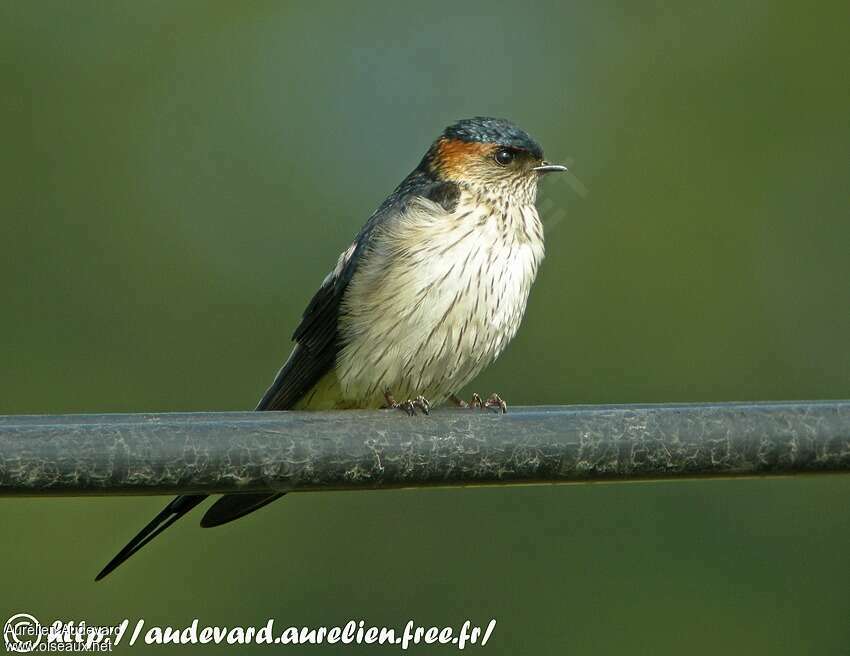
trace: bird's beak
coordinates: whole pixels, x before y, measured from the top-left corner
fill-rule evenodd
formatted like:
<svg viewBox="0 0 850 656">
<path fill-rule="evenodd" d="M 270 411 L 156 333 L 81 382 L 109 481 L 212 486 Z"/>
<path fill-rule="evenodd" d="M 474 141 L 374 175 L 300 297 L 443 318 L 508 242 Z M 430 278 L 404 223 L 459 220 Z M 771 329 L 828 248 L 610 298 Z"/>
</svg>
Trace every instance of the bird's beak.
<svg viewBox="0 0 850 656">
<path fill-rule="evenodd" d="M 568 170 L 566 166 L 554 164 L 544 161 L 541 164 L 533 169 L 534 170 L 541 174 L 553 172 L 564 172 Z"/>
</svg>

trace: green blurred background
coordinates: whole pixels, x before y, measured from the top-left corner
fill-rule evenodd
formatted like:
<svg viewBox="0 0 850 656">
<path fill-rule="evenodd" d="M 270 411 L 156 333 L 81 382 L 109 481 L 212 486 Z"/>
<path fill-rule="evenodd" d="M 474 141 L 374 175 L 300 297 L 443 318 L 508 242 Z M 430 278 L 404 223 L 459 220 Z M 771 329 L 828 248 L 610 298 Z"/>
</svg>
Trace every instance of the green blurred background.
<svg viewBox="0 0 850 656">
<path fill-rule="evenodd" d="M 850 394 L 850 213 L 850 89 L 847 3 L 752 2 L 542 3 L 421 3 L 27 2 L 0 3 L 0 245 L 0 414 L 250 409 L 289 350 L 289 336 L 313 290 L 372 210 L 413 166 L 444 124 L 476 113 L 510 117 L 539 138 L 551 160 L 570 162 L 573 177 L 546 181 L 542 197 L 548 253 L 519 335 L 504 356 L 467 391 L 500 392 L 511 404 L 849 398 Z M 93 624 L 143 617 L 150 624 L 265 624 L 330 625 L 361 617 L 376 625 L 498 622 L 486 654 L 850 654 L 850 478 L 296 495 L 237 523 L 209 532 L 185 520 L 101 584 L 92 575 L 164 504 L 164 499 L 2 500 L 0 616 L 24 610 L 42 619 L 84 619 Z M 253 648 L 250 653 L 349 653 L 347 648 Z"/>
</svg>

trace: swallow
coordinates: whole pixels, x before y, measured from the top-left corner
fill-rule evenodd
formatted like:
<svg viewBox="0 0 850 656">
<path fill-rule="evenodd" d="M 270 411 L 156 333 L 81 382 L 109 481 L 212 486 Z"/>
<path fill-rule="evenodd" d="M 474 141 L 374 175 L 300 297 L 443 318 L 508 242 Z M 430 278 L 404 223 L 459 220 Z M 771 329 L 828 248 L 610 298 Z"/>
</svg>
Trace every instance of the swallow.
<svg viewBox="0 0 850 656">
<path fill-rule="evenodd" d="M 257 406 L 257 411 L 398 408 L 409 414 L 430 412 L 430 408 L 450 400 L 461 406 L 506 411 L 507 405 L 497 394 L 484 401 L 476 394 L 468 405 L 456 393 L 498 357 L 519 329 L 533 281 L 544 256 L 544 233 L 536 205 L 538 183 L 545 174 L 566 171 L 566 167 L 545 162 L 541 146 L 523 130 L 504 118 L 474 117 L 448 126 L 430 147 L 419 164 L 380 205 L 342 254 L 307 306 L 293 336 L 294 347 Z M 102 579 L 160 533 L 208 497 L 196 494 L 177 496 L 108 563 L 95 579 Z M 218 499 L 201 519 L 201 527 L 218 526 L 244 516 L 282 497 L 284 492 L 227 494 Z"/>
</svg>

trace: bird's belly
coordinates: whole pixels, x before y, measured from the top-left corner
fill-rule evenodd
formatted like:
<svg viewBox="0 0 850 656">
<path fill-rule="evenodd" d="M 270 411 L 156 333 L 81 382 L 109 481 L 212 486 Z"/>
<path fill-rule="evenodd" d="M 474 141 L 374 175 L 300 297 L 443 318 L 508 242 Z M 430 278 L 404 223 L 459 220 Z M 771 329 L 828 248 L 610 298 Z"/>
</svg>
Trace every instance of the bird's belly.
<svg viewBox="0 0 850 656">
<path fill-rule="evenodd" d="M 352 290 L 352 299 L 359 309 L 348 316 L 345 328 L 346 344 L 337 362 L 336 373 L 342 398 L 358 406 L 382 406 L 386 390 L 401 400 L 422 394 L 433 403 L 440 403 L 467 383 L 496 358 L 517 331 L 525 309 L 529 291 L 542 255 L 542 243 L 504 237 L 498 227 L 468 222 L 435 236 L 420 247 L 412 246 L 406 250 L 406 257 L 389 259 L 383 263 L 382 273 L 374 276 L 368 270 L 361 280 L 370 284 Z"/>
</svg>

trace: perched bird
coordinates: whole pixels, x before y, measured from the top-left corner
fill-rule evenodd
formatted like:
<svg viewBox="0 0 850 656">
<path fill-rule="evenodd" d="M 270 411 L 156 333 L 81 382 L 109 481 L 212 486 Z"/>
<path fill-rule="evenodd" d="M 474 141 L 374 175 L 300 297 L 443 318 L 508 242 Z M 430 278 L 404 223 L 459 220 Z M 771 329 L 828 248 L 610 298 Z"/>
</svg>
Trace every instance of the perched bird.
<svg viewBox="0 0 850 656">
<path fill-rule="evenodd" d="M 544 161 L 541 146 L 518 126 L 505 119 L 478 117 L 459 121 L 445 129 L 420 162 L 369 219 L 323 281 L 307 307 L 293 337 L 295 347 L 259 403 L 256 410 L 311 410 L 396 407 L 413 414 L 450 399 L 465 406 L 455 393 L 498 357 L 518 330 L 531 287 L 544 254 L 543 228 L 535 206 L 538 181 L 543 174 L 567 169 Z M 172 500 L 95 578 L 100 580 L 166 528 L 205 499 L 206 495 L 181 495 Z M 224 494 L 202 517 L 201 526 L 212 527 L 237 519 L 279 498 L 283 493 Z M 506 403 L 495 394 L 484 402 L 475 394 L 472 405 L 506 411 Z"/>
</svg>

